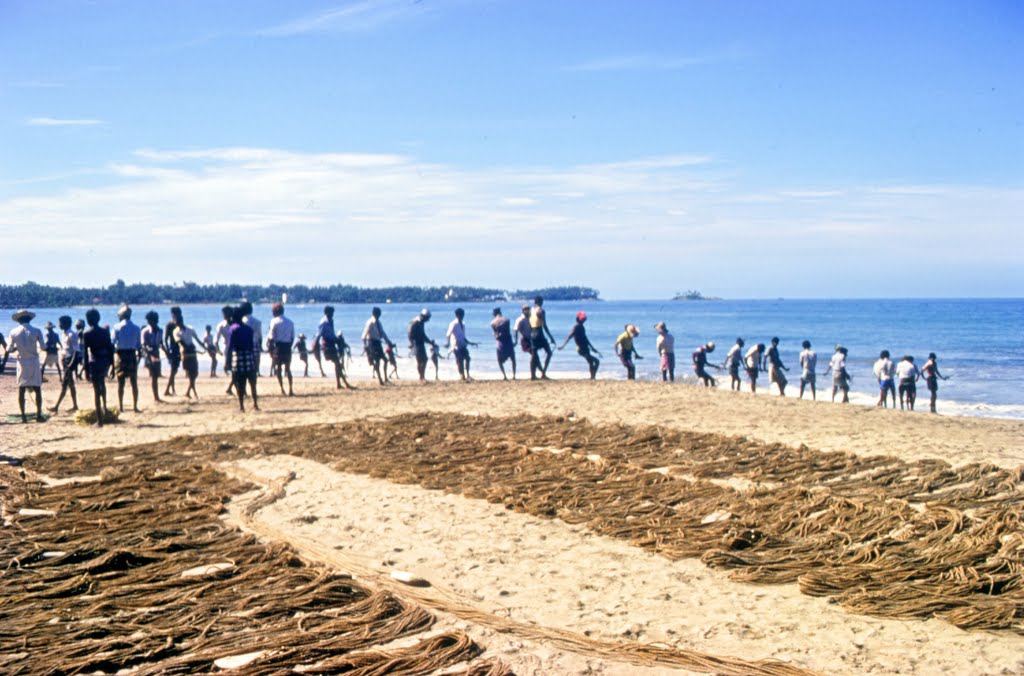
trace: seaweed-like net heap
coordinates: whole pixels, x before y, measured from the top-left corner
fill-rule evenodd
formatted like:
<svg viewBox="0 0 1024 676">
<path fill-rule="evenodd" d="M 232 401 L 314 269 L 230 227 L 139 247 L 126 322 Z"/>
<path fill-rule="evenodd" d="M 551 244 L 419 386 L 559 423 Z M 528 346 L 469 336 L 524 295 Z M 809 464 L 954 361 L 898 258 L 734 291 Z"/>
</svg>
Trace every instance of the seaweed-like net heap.
<svg viewBox="0 0 1024 676">
<path fill-rule="evenodd" d="M 371 590 L 327 568 L 307 565 L 285 547 L 265 544 L 220 520 L 224 501 L 246 487 L 186 458 L 163 452 L 150 452 L 148 462 L 138 462 L 134 454 L 120 455 L 109 451 L 31 458 L 32 469 L 52 476 L 92 470 L 104 473 L 93 481 L 48 487 L 10 466 L 0 466 L 0 490 L 5 520 L 0 553 L 0 671 L 6 674 L 114 673 L 127 668 L 134 674 L 203 673 L 232 667 L 245 674 L 283 673 L 422 674 L 449 667 L 457 674 L 509 674 L 499 662 L 475 659 L 481 650 L 462 632 L 445 632 L 418 638 L 435 622 L 432 614 L 387 592 Z"/>
<path fill-rule="evenodd" d="M 600 425 L 567 418 L 502 418 L 423 414 L 297 430 L 268 432 L 237 447 L 225 440 L 198 442 L 196 450 L 218 443 L 222 455 L 287 452 L 325 462 L 334 468 L 492 501 L 510 509 L 585 525 L 599 534 L 621 538 L 670 558 L 699 557 L 709 566 L 731 569 L 733 579 L 759 583 L 797 583 L 806 594 L 831 597 L 851 612 L 894 618 L 942 618 L 962 628 L 1024 631 L 1024 531 L 1020 519 L 1024 470 L 977 463 L 955 468 L 940 459 L 903 462 L 889 455 L 867 457 L 651 427 Z"/>
</svg>

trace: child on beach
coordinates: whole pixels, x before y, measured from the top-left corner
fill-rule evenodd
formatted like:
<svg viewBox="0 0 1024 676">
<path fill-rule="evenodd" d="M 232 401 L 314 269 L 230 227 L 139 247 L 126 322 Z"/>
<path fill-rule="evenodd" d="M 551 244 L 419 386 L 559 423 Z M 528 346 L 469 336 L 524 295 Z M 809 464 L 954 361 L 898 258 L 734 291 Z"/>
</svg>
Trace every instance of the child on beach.
<svg viewBox="0 0 1024 676">
<path fill-rule="evenodd" d="M 624 326 L 624 331 L 617 339 L 614 348 L 622 363 L 627 371 L 627 380 L 635 380 L 635 372 L 634 357 L 638 360 L 642 358 L 635 349 L 634 340 L 640 333 L 638 327 L 634 324 L 628 324 Z"/>
<path fill-rule="evenodd" d="M 294 347 L 294 351 L 297 352 L 300 360 L 303 364 L 304 368 L 304 377 L 308 377 L 309 362 L 308 364 L 309 352 L 306 343 L 306 337 L 304 333 L 299 333 Z"/>
<path fill-rule="evenodd" d="M 220 352 L 216 344 L 211 325 L 205 325 L 205 333 L 202 339 L 202 343 L 206 352 L 209 356 L 211 361 L 210 376 L 212 378 L 216 377 L 217 356 Z"/>
</svg>

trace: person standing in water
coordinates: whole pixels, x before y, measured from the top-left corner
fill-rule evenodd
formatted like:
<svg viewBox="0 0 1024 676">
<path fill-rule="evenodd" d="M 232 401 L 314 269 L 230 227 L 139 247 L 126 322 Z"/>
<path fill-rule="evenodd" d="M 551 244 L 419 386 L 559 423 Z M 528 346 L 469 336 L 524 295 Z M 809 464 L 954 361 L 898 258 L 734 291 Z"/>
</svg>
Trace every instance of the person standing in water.
<svg viewBox="0 0 1024 676">
<path fill-rule="evenodd" d="M 142 330 L 140 338 L 145 366 L 150 376 L 154 402 L 161 402 L 158 382 L 161 375 L 161 349 L 166 356 L 167 352 L 163 337 L 163 332 L 159 325 L 159 317 L 157 311 L 150 311 L 145 316 L 147 324 Z"/>
<path fill-rule="evenodd" d="M 539 369 L 541 379 L 548 379 L 547 372 L 552 356 L 551 343 L 557 343 L 546 322 L 546 312 L 543 307 L 543 299 L 540 295 L 534 298 L 534 305 L 531 310 L 529 320 L 532 357 L 531 362 L 531 379 L 537 380 L 536 374 Z M 540 351 L 545 351 L 546 355 L 542 366 L 540 359 Z"/>
<path fill-rule="evenodd" d="M 475 346 L 479 344 L 468 340 L 465 329 L 464 320 L 465 312 L 463 308 L 457 308 L 454 313 L 455 318 L 450 324 L 446 333 L 450 348 L 454 354 L 459 375 L 466 382 L 470 382 L 470 357 L 469 346 Z"/>
<path fill-rule="evenodd" d="M 496 356 L 498 364 L 504 379 L 508 380 L 505 370 L 505 362 L 511 360 L 512 377 L 515 381 L 516 374 L 515 343 L 513 339 L 510 320 L 502 315 L 501 309 L 496 307 L 492 312 L 493 319 L 490 324 L 496 343 Z"/>
<path fill-rule="evenodd" d="M 656 348 L 660 357 L 660 361 L 661 373 L 663 382 L 674 382 L 674 372 L 676 361 L 674 346 L 674 337 L 668 330 L 664 320 L 654 325 L 658 335 L 656 342 Z"/>
<path fill-rule="evenodd" d="M 407 332 L 410 348 L 414 351 L 420 383 L 427 383 L 426 374 L 426 369 L 428 361 L 427 344 L 431 345 L 435 353 L 437 349 L 435 341 L 426 336 L 425 325 L 431 318 L 431 312 L 424 307 L 416 318 L 410 321 Z"/>
<path fill-rule="evenodd" d="M 920 371 L 914 362 L 914 357 L 910 355 L 904 355 L 901 361 L 896 368 L 896 376 L 899 382 L 898 389 L 901 409 L 902 411 L 905 407 L 913 412 L 916 400 L 916 383 L 920 376 Z"/>
<path fill-rule="evenodd" d="M 762 365 L 762 356 L 766 348 L 765 344 L 758 343 L 747 351 L 744 357 L 745 367 L 748 376 L 750 380 L 751 392 L 756 394 L 756 384 Z"/>
<path fill-rule="evenodd" d="M 707 343 L 699 347 L 693 352 L 692 357 L 695 373 L 698 379 L 703 382 L 705 387 L 717 387 L 717 382 L 705 369 L 710 365 L 706 356 L 715 350 L 715 344 L 712 340 Z"/>
<path fill-rule="evenodd" d="M 887 399 L 891 392 L 892 405 L 894 409 L 896 408 L 897 398 L 894 378 L 895 366 L 890 357 L 890 352 L 887 350 L 882 350 L 878 359 L 873 366 L 873 371 L 879 383 L 880 396 L 876 406 L 887 408 Z"/>
<path fill-rule="evenodd" d="M 743 356 L 742 349 L 745 344 L 744 338 L 738 337 L 736 341 L 727 354 L 722 366 L 727 370 L 730 375 L 730 390 L 740 391 L 742 383 L 740 375 L 740 369 L 743 362 Z"/>
<path fill-rule="evenodd" d="M 936 413 L 936 404 L 938 385 L 938 379 L 948 380 L 948 377 L 944 376 L 939 372 L 937 364 L 937 355 L 933 352 L 928 354 L 928 360 L 920 369 L 921 375 L 925 380 L 926 386 L 930 394 L 930 413 Z"/>
<path fill-rule="evenodd" d="M 626 368 L 628 380 L 635 380 L 635 370 L 634 357 L 638 360 L 643 358 L 635 349 L 634 339 L 640 334 L 638 327 L 634 324 L 628 324 L 624 326 L 624 332 L 618 336 L 615 345 L 615 351 L 624 367 Z"/>
<path fill-rule="evenodd" d="M 780 340 L 778 337 L 773 337 L 770 342 L 770 346 L 763 360 L 767 363 L 770 383 L 775 383 L 778 387 L 780 396 L 785 397 L 785 388 L 788 382 L 784 372 L 789 370 L 782 363 L 778 348 Z"/>
<path fill-rule="evenodd" d="M 802 344 L 803 349 L 799 357 L 799 363 L 801 368 L 800 389 L 799 398 L 803 398 L 805 387 L 809 384 L 812 395 L 812 399 L 816 400 L 816 372 L 817 356 L 815 351 L 811 349 L 811 342 L 805 339 Z"/>
<path fill-rule="evenodd" d="M 846 359 L 848 352 L 846 348 L 841 345 L 837 345 L 828 367 L 824 375 L 832 374 L 833 387 L 832 390 L 832 400 L 834 403 L 837 393 L 841 390 L 843 394 L 842 403 L 849 403 L 849 384 L 851 379 L 846 368 Z"/>
<path fill-rule="evenodd" d="M 570 339 L 574 340 L 578 354 L 584 358 L 588 365 L 591 380 L 595 380 L 600 363 L 598 359 L 591 354 L 591 352 L 600 353 L 592 344 L 589 340 L 584 326 L 587 319 L 585 312 L 581 311 L 576 314 L 576 323 L 561 346 L 557 349 L 561 351 L 566 346 Z"/>
<path fill-rule="evenodd" d="M 50 407 L 50 412 L 57 413 L 66 393 L 70 392 L 72 403 L 71 412 L 78 411 L 75 375 L 78 367 L 79 355 L 78 335 L 72 328 L 72 318 L 66 315 L 59 318 L 58 323 L 61 333 L 61 356 L 64 368 L 60 394 L 54 406 Z"/>
<path fill-rule="evenodd" d="M 26 393 L 30 390 L 34 393 L 36 400 L 36 422 L 43 422 L 41 389 L 42 381 L 42 371 L 39 358 L 40 352 L 45 352 L 46 346 L 42 331 L 29 324 L 36 314 L 24 309 L 12 314 L 12 319 L 19 324 L 9 335 L 9 350 L 16 355 L 16 377 L 18 389 L 18 401 L 23 424 L 28 422 L 25 405 Z"/>
</svg>

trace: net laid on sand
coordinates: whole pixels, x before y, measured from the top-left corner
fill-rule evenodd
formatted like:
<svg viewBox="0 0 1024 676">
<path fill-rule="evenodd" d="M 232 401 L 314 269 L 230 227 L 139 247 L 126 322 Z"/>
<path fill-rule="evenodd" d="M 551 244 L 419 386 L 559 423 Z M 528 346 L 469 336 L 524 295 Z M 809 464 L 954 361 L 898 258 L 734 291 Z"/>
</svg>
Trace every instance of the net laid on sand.
<svg viewBox="0 0 1024 676">
<path fill-rule="evenodd" d="M 335 468 L 487 500 L 520 511 L 584 525 L 598 533 L 625 539 L 670 558 L 701 557 L 708 565 L 732 569 L 735 580 L 764 583 L 797 583 L 805 593 L 832 597 L 850 611 L 894 618 L 940 617 L 960 627 L 1024 631 L 1024 530 L 1020 522 L 1022 470 L 976 464 L 954 469 L 938 459 L 907 463 L 888 456 L 869 457 L 768 444 L 714 435 L 546 418 L 495 419 L 482 416 L 422 414 L 320 427 L 250 434 L 242 445 L 223 437 L 192 441 L 192 450 L 228 458 L 263 453 L 292 453 L 327 463 Z"/>
<path fill-rule="evenodd" d="M 0 466 L 0 482 L 5 524 L 0 545 L 0 671 L 6 674 L 114 673 L 127 668 L 134 674 L 204 673 L 231 667 L 244 674 L 294 673 L 427 674 L 446 667 L 477 676 L 508 674 L 508 669 L 494 660 L 474 660 L 481 650 L 462 632 L 445 632 L 417 639 L 435 620 L 429 612 L 386 591 L 374 591 L 326 567 L 307 564 L 286 547 L 265 544 L 220 521 L 224 500 L 244 487 L 201 464 L 177 461 L 156 453 L 141 463 L 108 451 L 76 455 L 73 465 L 97 472 L 106 464 L 120 463 L 121 470 L 106 469 L 93 481 L 46 487 L 12 467 Z M 60 474 L 60 455 L 27 464 Z M 387 646 L 405 637 L 412 645 Z"/>
<path fill-rule="evenodd" d="M 212 468 L 225 457 L 281 451 L 281 435 L 246 432 L 244 450 L 226 437 L 183 437 L 161 443 L 68 454 L 43 454 L 30 458 L 24 469 L 0 464 L 0 501 L 5 525 L 0 544 L 0 672 L 14 674 L 116 673 L 128 669 L 134 674 L 200 673 L 230 669 L 239 674 L 301 673 L 502 675 L 512 673 L 500 660 L 478 657 L 483 649 L 458 630 L 424 636 L 435 618 L 416 602 L 416 589 L 401 594 L 363 584 L 332 567 L 303 559 L 287 546 L 268 544 L 222 521 L 225 501 L 251 487 Z M 583 654 L 638 665 L 679 667 L 718 674 L 780 676 L 807 676 L 810 671 L 776 660 L 751 660 L 628 642 L 599 641 L 556 628 L 515 626 L 473 608 L 437 604 L 438 609 L 455 611 L 457 616 Z M 280 495 L 284 486 L 271 486 L 245 508 L 248 516 Z M 320 427 L 289 431 L 294 435 L 334 438 L 335 430 Z"/>
</svg>

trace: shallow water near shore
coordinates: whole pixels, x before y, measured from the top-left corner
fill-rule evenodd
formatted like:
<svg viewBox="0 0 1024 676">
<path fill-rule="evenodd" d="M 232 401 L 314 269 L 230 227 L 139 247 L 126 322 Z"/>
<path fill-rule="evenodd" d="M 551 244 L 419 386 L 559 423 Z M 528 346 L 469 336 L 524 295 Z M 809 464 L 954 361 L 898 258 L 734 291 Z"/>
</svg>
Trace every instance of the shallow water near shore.
<svg viewBox="0 0 1024 676">
<path fill-rule="evenodd" d="M 848 368 L 853 376 L 851 398 L 854 404 L 872 405 L 877 399 L 876 381 L 871 370 L 880 350 L 888 349 L 896 361 L 904 354 L 912 354 L 921 365 L 930 351 L 938 354 L 940 371 L 950 379 L 940 382 L 938 409 L 942 414 L 1024 419 L 1024 398 L 1019 391 L 1024 379 L 1024 299 L 775 300 L 547 302 L 548 322 L 559 344 L 567 336 L 579 309 L 588 313 L 587 331 L 592 343 L 603 355 L 599 379 L 624 379 L 625 373 L 614 353 L 614 341 L 627 322 L 637 324 L 642 332 L 635 345 L 644 359 L 637 362 L 637 378 L 651 380 L 660 378 L 653 325 L 664 320 L 676 338 L 677 381 L 694 383 L 690 353 L 709 339 L 718 345 L 711 362 L 720 363 L 737 337 L 743 337 L 748 346 L 779 336 L 783 362 L 790 368 L 787 396 L 798 394 L 800 342 L 810 340 L 818 354 L 818 373 L 823 373 L 837 342 L 849 348 Z M 518 302 L 492 303 L 434 304 L 427 333 L 441 344 L 455 307 L 464 307 L 468 338 L 480 344 L 472 349 L 474 378 L 501 377 L 493 353 L 493 339 L 488 325 L 493 307 L 499 306 L 514 323 L 520 312 Z M 391 337 L 400 347 L 399 374 L 408 379 L 415 371 L 406 349 L 406 326 L 421 308 L 410 304 L 384 304 L 382 320 Z M 360 354 L 359 337 L 370 312 L 370 305 L 337 305 L 335 323 L 353 346 L 355 373 L 369 371 Z M 555 351 L 550 368 L 552 377 L 587 378 L 586 366 L 571 343 L 562 352 Z M 311 337 L 322 314 L 322 304 L 288 304 L 287 314 L 296 323 L 296 330 Z M 186 322 L 201 332 L 206 324 L 216 325 L 220 318 L 219 305 L 187 305 L 183 307 Z M 34 325 L 40 327 L 66 313 L 75 318 L 84 316 L 84 308 L 39 308 Z M 116 324 L 116 307 L 99 307 L 103 323 Z M 270 317 L 270 306 L 258 305 L 255 312 L 266 330 Z M 453 359 L 441 364 L 441 379 L 456 377 Z M 819 377 L 819 398 L 830 398 L 830 379 Z M 517 352 L 520 375 L 528 372 L 528 355 Z M 927 410 L 927 393 L 921 384 L 917 408 Z M 759 395 L 768 391 L 766 373 L 759 381 Z M 162 322 L 170 318 L 167 306 L 157 307 Z M 138 323 L 149 307 L 136 307 L 135 318 Z M 4 333 L 14 326 L 8 320 Z"/>
</svg>

